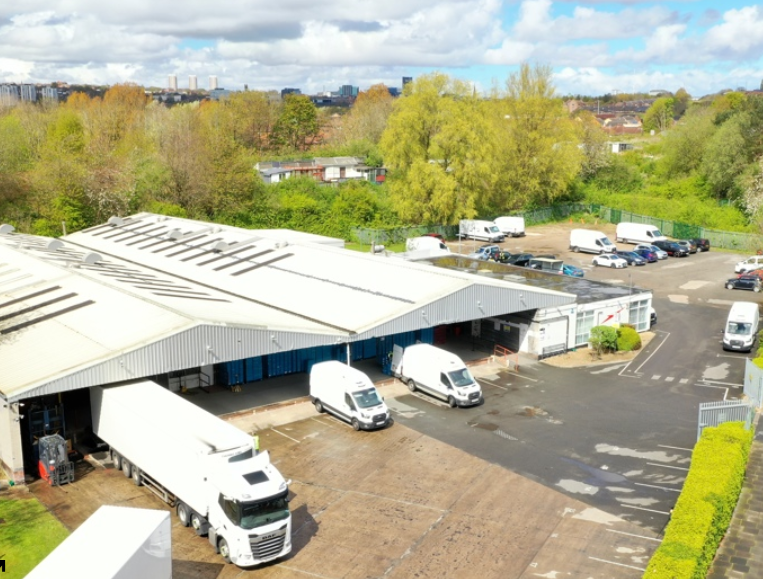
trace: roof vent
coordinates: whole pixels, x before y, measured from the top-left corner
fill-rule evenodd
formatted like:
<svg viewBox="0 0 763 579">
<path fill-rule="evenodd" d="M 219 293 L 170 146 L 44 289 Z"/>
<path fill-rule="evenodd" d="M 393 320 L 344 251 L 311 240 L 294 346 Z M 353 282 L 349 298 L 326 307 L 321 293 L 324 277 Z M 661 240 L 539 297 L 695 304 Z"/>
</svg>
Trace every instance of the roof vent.
<svg viewBox="0 0 763 579">
<path fill-rule="evenodd" d="M 4 224 L 0 225 L 0 235 L 6 235 L 11 233 L 16 230 L 15 229 L 12 225 L 7 224 Z"/>
<path fill-rule="evenodd" d="M 46 245 L 46 249 L 49 251 L 56 251 L 64 246 L 63 242 L 57 239 L 51 239 Z"/>
<path fill-rule="evenodd" d="M 182 234 L 181 230 L 176 228 L 169 231 L 167 235 L 168 238 L 176 241 L 182 238 L 183 234 Z"/>
<path fill-rule="evenodd" d="M 229 244 L 223 241 L 218 241 L 220 242 L 215 243 L 213 247 L 212 246 L 212 251 L 217 252 L 223 252 L 228 250 L 229 248 Z"/>
<path fill-rule="evenodd" d="M 113 216 L 109 218 L 107 223 L 112 226 L 119 227 L 123 226 L 125 222 L 124 221 L 121 217 L 115 216 Z"/>
<path fill-rule="evenodd" d="M 93 265 L 98 262 L 104 260 L 100 254 L 93 252 L 89 252 L 82 257 L 82 261 L 84 264 Z"/>
</svg>

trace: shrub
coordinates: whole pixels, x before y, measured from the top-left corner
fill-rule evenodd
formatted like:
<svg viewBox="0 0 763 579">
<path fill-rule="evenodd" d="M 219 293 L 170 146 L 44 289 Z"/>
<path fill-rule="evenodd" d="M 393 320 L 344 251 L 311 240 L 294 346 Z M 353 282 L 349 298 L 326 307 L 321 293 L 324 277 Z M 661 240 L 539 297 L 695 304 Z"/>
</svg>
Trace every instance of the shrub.
<svg viewBox="0 0 763 579">
<path fill-rule="evenodd" d="M 617 332 L 616 346 L 618 351 L 623 351 L 627 352 L 637 350 L 641 348 L 641 338 L 637 331 L 633 327 L 625 325 L 619 328 Z"/>
<path fill-rule="evenodd" d="M 602 352 L 613 351 L 617 349 L 617 331 L 615 328 L 608 326 L 596 326 L 591 329 L 589 340 L 590 347 L 595 350 L 597 355 L 600 355 Z"/>
</svg>

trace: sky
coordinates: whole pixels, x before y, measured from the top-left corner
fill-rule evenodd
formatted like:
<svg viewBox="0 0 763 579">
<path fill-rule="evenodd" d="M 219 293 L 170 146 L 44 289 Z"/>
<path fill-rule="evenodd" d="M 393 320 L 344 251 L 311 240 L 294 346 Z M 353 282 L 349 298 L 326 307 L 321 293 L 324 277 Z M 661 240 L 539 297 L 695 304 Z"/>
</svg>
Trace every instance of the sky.
<svg viewBox="0 0 763 579">
<path fill-rule="evenodd" d="M 557 95 L 597 95 L 684 89 L 696 97 L 736 88 L 759 89 L 763 80 L 763 5 L 747 0 L 606 1 L 498 0 L 286 0 L 164 0 L 26 0 L 0 3 L 0 82 L 31 83 L 67 82 L 73 84 L 110 85 L 129 82 L 148 87 L 168 88 L 168 75 L 176 74 L 179 89 L 189 88 L 189 75 L 197 75 L 199 88 L 209 89 L 209 76 L 216 76 L 219 87 L 234 90 L 278 90 L 297 87 L 306 95 L 336 90 L 349 84 L 364 90 L 377 83 L 401 88 L 403 76 L 415 77 L 436 71 L 473 83 L 479 93 L 501 88 L 522 63 L 550 65 Z"/>
</svg>

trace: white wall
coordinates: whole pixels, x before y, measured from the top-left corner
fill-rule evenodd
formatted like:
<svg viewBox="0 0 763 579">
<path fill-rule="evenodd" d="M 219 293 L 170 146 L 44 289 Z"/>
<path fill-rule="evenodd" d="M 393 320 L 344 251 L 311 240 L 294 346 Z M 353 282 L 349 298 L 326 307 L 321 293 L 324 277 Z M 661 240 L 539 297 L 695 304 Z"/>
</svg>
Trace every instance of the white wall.
<svg viewBox="0 0 763 579">
<path fill-rule="evenodd" d="M 16 404 L 8 404 L 0 398 L 0 460 L 7 475 L 17 483 L 24 483 L 23 456 L 21 441 L 20 423 L 16 421 L 19 417 L 19 413 L 23 414 L 24 408 L 20 407 Z"/>
</svg>

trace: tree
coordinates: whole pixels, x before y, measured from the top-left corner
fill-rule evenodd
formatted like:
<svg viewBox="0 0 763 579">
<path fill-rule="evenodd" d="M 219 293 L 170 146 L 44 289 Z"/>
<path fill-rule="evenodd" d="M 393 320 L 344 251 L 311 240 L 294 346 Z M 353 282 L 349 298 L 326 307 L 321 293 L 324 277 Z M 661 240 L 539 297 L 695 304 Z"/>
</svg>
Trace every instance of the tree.
<svg viewBox="0 0 763 579">
<path fill-rule="evenodd" d="M 581 176 L 584 180 L 592 177 L 610 164 L 612 156 L 608 146 L 608 136 L 591 111 L 581 110 L 576 113 L 575 118 L 578 123 L 582 156 L 581 171 Z"/>
<path fill-rule="evenodd" d="M 666 130 L 672 126 L 674 114 L 675 99 L 672 97 L 661 97 L 656 99 L 645 113 L 642 122 L 644 129 L 648 131 L 654 130 L 661 132 Z"/>
<path fill-rule="evenodd" d="M 713 122 L 714 114 L 706 108 L 695 107 L 691 109 L 662 139 L 662 154 L 658 162 L 658 168 L 661 173 L 669 177 L 688 176 L 700 167 L 705 148 L 717 129 Z"/>
<path fill-rule="evenodd" d="M 691 96 L 684 88 L 680 88 L 674 95 L 674 114 L 678 117 L 682 117 L 688 108 L 691 102 Z"/>
<path fill-rule="evenodd" d="M 284 99 L 283 107 L 274 127 L 272 135 L 273 140 L 277 145 L 284 146 L 299 151 L 304 151 L 314 142 L 319 133 L 318 113 L 315 106 L 307 95 L 287 94 Z"/>
<path fill-rule="evenodd" d="M 700 169 L 715 195 L 720 198 L 732 198 L 737 196 L 738 188 L 735 182 L 738 176 L 743 174 L 748 163 L 745 149 L 746 143 L 741 130 L 742 122 L 742 115 L 734 115 L 724 123 L 714 134 L 705 147 Z"/>
<path fill-rule="evenodd" d="M 374 144 L 378 144 L 386 127 L 388 118 L 392 111 L 394 101 L 387 87 L 381 83 L 372 86 L 366 91 L 361 91 L 349 113 L 342 118 L 341 129 L 341 142 L 348 143 L 353 141 L 366 140 Z"/>
</svg>

